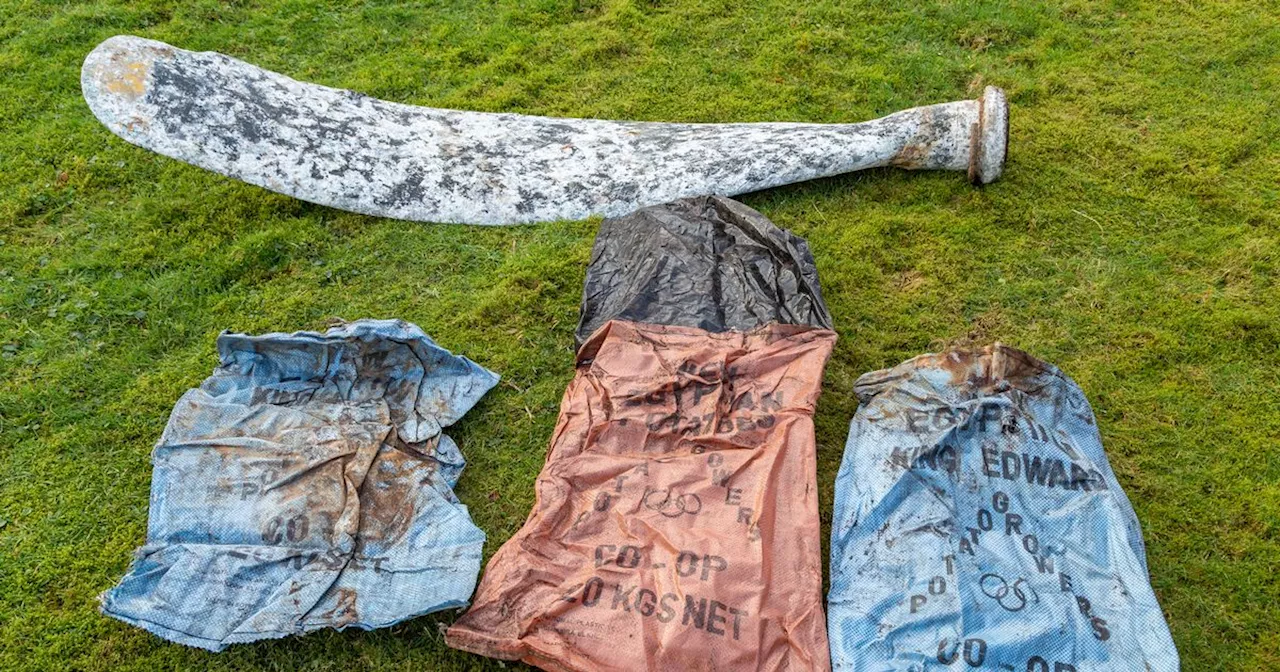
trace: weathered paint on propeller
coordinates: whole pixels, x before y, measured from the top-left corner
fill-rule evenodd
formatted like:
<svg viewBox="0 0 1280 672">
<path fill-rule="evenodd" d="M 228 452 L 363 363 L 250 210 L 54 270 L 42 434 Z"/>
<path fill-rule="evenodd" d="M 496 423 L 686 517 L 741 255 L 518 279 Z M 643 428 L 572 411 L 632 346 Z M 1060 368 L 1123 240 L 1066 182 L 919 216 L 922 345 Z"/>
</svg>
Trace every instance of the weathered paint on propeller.
<svg viewBox="0 0 1280 672">
<path fill-rule="evenodd" d="M 1002 90 L 988 86 L 982 98 L 914 108 L 876 120 L 853 124 L 764 123 L 690 124 L 571 119 L 439 109 L 386 102 L 362 94 L 298 81 L 215 52 L 192 52 L 134 36 L 116 36 L 105 41 L 86 57 L 81 79 L 84 97 L 99 120 L 125 140 L 169 157 L 306 201 L 360 213 L 410 220 L 494 225 L 621 215 L 645 206 L 702 194 L 732 195 L 874 167 L 965 170 L 976 184 L 995 181 L 1003 167 L 1007 137 L 1007 106 Z"/>
</svg>

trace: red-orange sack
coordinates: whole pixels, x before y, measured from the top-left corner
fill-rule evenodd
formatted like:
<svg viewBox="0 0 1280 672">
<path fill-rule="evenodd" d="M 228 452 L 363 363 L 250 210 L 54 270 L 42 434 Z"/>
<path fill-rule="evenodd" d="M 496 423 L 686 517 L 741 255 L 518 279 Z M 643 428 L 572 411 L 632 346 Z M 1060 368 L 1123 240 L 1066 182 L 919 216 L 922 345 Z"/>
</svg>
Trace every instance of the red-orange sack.
<svg viewBox="0 0 1280 672">
<path fill-rule="evenodd" d="M 823 368 L 835 341 L 808 245 L 747 207 L 725 198 L 703 197 L 646 209 L 603 223 L 586 281 L 576 376 L 567 389 L 546 462 L 536 484 L 537 502 L 525 525 L 492 557 L 471 609 L 447 633 L 450 646 L 502 659 L 519 659 L 548 670 L 825 670 L 830 668 L 823 613 L 813 414 Z"/>
</svg>

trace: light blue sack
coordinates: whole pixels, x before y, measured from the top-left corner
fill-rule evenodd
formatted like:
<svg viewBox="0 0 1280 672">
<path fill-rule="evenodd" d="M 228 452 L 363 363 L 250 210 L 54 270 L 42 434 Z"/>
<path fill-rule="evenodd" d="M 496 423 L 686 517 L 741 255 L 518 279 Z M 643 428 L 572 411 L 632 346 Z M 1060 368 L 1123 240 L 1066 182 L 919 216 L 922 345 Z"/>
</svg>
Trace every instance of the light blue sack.
<svg viewBox="0 0 1280 672">
<path fill-rule="evenodd" d="M 983 669 L 1028 672 L 1177 671 L 1180 664 L 1164 618 L 1151 588 L 1139 523 L 1106 460 L 1090 406 L 1079 388 L 1059 370 L 1012 348 L 998 345 L 984 350 L 919 356 L 892 369 L 865 374 L 855 385 L 859 401 L 836 485 L 831 551 L 832 567 L 828 619 L 834 669 L 862 672 Z"/>
<path fill-rule="evenodd" d="M 497 375 L 438 346 L 416 326 L 400 321 L 363 320 L 318 333 L 219 336 L 220 367 L 199 388 L 188 391 L 178 402 L 155 449 L 147 540 L 121 584 L 102 595 L 102 612 L 176 642 L 217 651 L 229 644 L 296 634 L 322 628 L 379 628 L 436 610 L 465 605 L 475 586 L 484 538 L 452 491 L 465 463 L 459 449 L 441 430 L 459 419 L 499 380 Z"/>
</svg>

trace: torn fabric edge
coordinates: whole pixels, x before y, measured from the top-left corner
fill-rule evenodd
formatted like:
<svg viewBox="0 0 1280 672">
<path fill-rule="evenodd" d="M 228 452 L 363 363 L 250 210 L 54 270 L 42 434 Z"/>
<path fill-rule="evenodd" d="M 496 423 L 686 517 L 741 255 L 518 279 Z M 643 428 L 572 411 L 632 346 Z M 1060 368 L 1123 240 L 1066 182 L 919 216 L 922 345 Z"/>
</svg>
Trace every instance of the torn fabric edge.
<svg viewBox="0 0 1280 672">
<path fill-rule="evenodd" d="M 221 363 L 210 378 L 180 398 L 155 449 L 147 540 L 121 583 L 101 596 L 102 612 L 173 641 L 218 652 L 230 644 L 304 633 L 324 627 L 373 629 L 446 608 L 465 605 L 476 583 L 484 538 L 452 491 L 466 461 L 451 438 L 440 431 L 460 418 L 499 380 L 497 375 L 438 346 L 415 325 L 395 320 L 361 320 L 326 331 L 253 336 L 225 333 L 217 339 Z"/>
</svg>

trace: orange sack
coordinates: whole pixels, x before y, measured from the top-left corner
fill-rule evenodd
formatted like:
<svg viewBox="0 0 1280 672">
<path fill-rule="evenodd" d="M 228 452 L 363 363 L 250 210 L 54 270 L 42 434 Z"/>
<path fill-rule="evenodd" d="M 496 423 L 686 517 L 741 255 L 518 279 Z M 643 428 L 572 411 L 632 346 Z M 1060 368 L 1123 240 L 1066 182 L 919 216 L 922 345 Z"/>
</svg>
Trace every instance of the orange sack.
<svg viewBox="0 0 1280 672">
<path fill-rule="evenodd" d="M 471 607 L 446 633 L 449 646 L 497 658 L 524 661 L 547 670 L 828 670 L 830 666 L 823 611 L 813 415 L 823 368 L 835 341 L 808 245 L 747 207 L 723 197 L 702 197 L 649 208 L 603 223 L 587 278 L 576 375 L 566 391 L 544 468 L 536 481 L 537 502 L 525 524 L 491 559 Z"/>
</svg>

